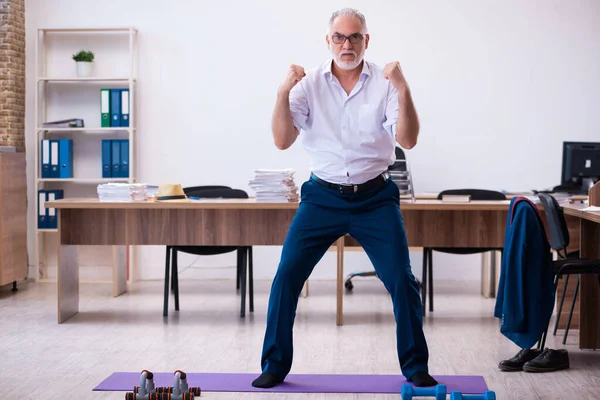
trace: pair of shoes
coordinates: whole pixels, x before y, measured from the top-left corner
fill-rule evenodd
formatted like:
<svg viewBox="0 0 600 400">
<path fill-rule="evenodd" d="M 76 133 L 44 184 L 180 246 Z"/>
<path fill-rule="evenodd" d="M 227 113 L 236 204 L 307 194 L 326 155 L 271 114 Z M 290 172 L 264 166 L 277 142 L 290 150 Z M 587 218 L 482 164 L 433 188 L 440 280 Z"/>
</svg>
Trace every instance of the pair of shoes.
<svg viewBox="0 0 600 400">
<path fill-rule="evenodd" d="M 568 353 L 566 349 L 555 350 L 546 348 L 542 351 L 540 355 L 534 359 L 525 363 L 523 366 L 523 371 L 528 372 L 551 372 L 570 368 L 570 365 Z"/>
<path fill-rule="evenodd" d="M 498 366 L 500 370 L 505 371 L 519 371 L 523 370 L 524 364 L 534 359 L 540 355 L 541 351 L 537 349 L 532 349 L 526 348 L 519 351 L 516 355 L 509 359 L 501 361 Z"/>
<path fill-rule="evenodd" d="M 514 356 L 508 360 L 504 360 L 499 363 L 499 369 L 505 371 L 545 372 L 549 372 L 570 368 L 568 353 L 566 349 L 555 350 L 546 348 L 542 351 L 535 349 L 522 349 Z"/>
</svg>

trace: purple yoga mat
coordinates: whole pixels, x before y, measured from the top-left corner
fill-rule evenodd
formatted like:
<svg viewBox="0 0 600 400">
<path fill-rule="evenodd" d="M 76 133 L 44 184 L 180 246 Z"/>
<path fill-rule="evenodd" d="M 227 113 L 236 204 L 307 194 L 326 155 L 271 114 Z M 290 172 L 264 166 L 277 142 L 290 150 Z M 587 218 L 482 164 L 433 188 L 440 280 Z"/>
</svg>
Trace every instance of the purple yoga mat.
<svg viewBox="0 0 600 400">
<path fill-rule="evenodd" d="M 400 394 L 402 385 L 407 382 L 402 375 L 366 375 L 318 374 L 289 374 L 284 383 L 269 389 L 261 389 L 253 387 L 250 383 L 260 374 L 240 373 L 187 373 L 188 386 L 199 386 L 202 392 L 255 392 L 259 391 L 270 392 L 323 393 L 367 393 Z M 446 384 L 448 393 L 459 391 L 465 394 L 481 394 L 488 389 L 483 376 L 469 376 L 441 375 L 433 377 L 441 384 Z M 97 386 L 93 391 L 132 391 L 135 386 L 139 386 L 140 373 L 130 372 L 115 372 Z M 154 386 L 173 386 L 173 373 L 154 372 Z"/>
</svg>

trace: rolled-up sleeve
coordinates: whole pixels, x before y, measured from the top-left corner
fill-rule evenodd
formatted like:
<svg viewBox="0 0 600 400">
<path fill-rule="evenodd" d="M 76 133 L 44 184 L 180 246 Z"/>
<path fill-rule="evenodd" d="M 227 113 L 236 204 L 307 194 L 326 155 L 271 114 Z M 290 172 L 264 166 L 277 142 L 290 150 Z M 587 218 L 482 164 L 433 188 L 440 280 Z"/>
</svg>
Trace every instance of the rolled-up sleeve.
<svg viewBox="0 0 600 400">
<path fill-rule="evenodd" d="M 308 126 L 307 123 L 308 122 L 309 110 L 307 98 L 305 89 L 302 80 L 291 90 L 289 97 L 290 109 L 293 122 L 299 133 L 302 129 L 306 130 Z"/>
<path fill-rule="evenodd" d="M 396 126 L 398 119 L 399 108 L 398 101 L 398 92 L 390 83 L 388 92 L 386 109 L 385 114 L 386 119 L 383 125 L 388 133 L 395 137 Z"/>
</svg>

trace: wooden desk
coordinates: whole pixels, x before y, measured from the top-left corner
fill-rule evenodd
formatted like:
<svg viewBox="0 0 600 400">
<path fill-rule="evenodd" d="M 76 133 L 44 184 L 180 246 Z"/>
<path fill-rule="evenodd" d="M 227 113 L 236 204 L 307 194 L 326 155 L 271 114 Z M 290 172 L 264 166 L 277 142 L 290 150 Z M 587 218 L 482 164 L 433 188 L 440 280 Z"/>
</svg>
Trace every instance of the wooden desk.
<svg viewBox="0 0 600 400">
<path fill-rule="evenodd" d="M 78 245 L 113 245 L 113 295 L 119 295 L 126 290 L 125 245 L 283 245 L 288 230 L 299 203 L 263 203 L 252 200 L 231 200 L 215 199 L 187 202 L 151 202 L 117 203 L 100 202 L 95 199 L 64 199 L 46 203 L 48 207 L 59 208 L 58 295 L 58 323 L 66 321 L 78 312 L 79 272 Z M 505 223 L 509 201 L 457 203 L 446 203 L 436 200 L 421 200 L 416 202 L 400 201 L 410 247 L 434 246 L 451 247 L 461 246 L 478 247 L 502 247 Z M 360 246 L 347 236 L 341 246 Z M 341 298 L 338 307 L 339 311 L 337 321 L 341 325 Z M 426 229 L 432 225 L 437 229 Z"/>
<path fill-rule="evenodd" d="M 579 315 L 581 316 L 579 327 L 579 344 L 580 348 L 594 349 L 600 349 L 600 290 L 596 276 L 593 276 L 589 275 L 581 275 L 579 301 Z M 600 259 L 600 212 L 583 211 L 584 205 L 578 204 L 571 205 L 563 205 L 565 215 L 578 218 L 580 223 L 580 257 L 592 259 Z"/>
<path fill-rule="evenodd" d="M 79 312 L 79 278 L 78 245 L 96 245 L 113 246 L 114 268 L 114 294 L 118 295 L 126 291 L 125 245 L 283 245 L 289 227 L 298 207 L 298 203 L 263 203 L 252 200 L 231 200 L 215 199 L 187 202 L 151 202 L 117 203 L 100 202 L 95 199 L 64 199 L 46 203 L 46 206 L 59 209 L 58 235 L 59 239 L 58 266 L 58 322 L 62 323 Z M 467 203 L 446 203 L 436 200 L 420 200 L 413 202 L 402 200 L 401 205 L 408 241 L 410 247 L 502 247 L 509 201 L 475 201 Z M 342 298 L 339 294 L 343 286 L 343 259 L 339 258 L 338 267 L 338 302 L 337 323 L 342 325 Z M 344 246 L 360 246 L 352 237 L 343 237 L 336 243 L 342 251 Z"/>
</svg>

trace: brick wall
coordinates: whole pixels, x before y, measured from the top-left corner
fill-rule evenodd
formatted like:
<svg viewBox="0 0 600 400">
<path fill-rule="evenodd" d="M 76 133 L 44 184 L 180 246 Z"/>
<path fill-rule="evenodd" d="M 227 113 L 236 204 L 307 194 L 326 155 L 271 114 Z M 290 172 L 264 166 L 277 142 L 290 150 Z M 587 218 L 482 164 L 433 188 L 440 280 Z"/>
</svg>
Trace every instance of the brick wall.
<svg viewBox="0 0 600 400">
<path fill-rule="evenodd" d="M 25 150 L 25 133 L 24 129 L 25 121 L 25 31 L 24 0 L 0 0 L 0 146 L 16 146 L 19 152 Z"/>
</svg>

